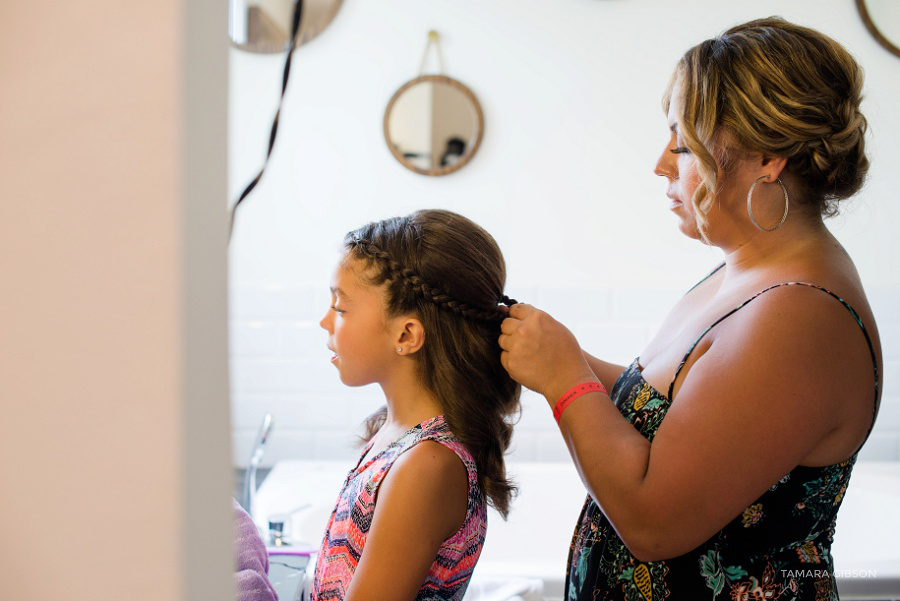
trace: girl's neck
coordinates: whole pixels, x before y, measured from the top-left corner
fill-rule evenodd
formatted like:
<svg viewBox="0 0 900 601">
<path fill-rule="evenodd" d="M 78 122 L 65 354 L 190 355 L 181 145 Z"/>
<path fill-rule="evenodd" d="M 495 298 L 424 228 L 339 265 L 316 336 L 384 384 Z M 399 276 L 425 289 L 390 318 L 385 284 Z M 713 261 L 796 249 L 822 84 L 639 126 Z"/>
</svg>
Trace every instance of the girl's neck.
<svg viewBox="0 0 900 601">
<path fill-rule="evenodd" d="M 387 409 L 387 416 L 383 428 L 404 431 L 416 425 L 443 413 L 442 407 L 435 397 L 415 378 L 405 378 L 402 382 L 393 381 L 389 383 L 382 383 L 382 387 L 385 397 Z"/>
</svg>

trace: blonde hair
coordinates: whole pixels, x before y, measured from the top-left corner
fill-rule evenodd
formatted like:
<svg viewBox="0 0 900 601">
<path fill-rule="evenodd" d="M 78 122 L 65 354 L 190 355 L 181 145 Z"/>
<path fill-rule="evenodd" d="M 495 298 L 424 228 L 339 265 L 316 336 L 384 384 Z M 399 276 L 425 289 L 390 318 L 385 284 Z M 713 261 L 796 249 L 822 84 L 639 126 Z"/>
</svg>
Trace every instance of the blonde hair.
<svg viewBox="0 0 900 601">
<path fill-rule="evenodd" d="M 718 169 L 727 172 L 729 155 L 756 155 L 784 157 L 788 160 L 782 177 L 788 184 L 792 199 L 816 208 L 820 216 L 835 216 L 838 201 L 851 197 L 863 184 L 869 165 L 863 146 L 867 123 L 861 111 L 863 71 L 846 49 L 826 35 L 775 17 L 743 23 L 686 51 L 676 68 L 662 102 L 666 113 L 674 100 L 678 129 L 688 149 L 697 157 L 701 181 L 692 200 L 699 230 L 706 238 L 707 214 L 719 190 Z"/>
</svg>

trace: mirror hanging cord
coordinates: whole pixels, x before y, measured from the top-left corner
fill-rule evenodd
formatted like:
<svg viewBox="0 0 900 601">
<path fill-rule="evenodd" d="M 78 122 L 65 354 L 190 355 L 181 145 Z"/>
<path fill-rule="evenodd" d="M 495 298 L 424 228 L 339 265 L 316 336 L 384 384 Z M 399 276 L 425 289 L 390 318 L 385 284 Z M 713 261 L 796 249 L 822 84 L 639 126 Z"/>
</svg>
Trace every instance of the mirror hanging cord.
<svg viewBox="0 0 900 601">
<path fill-rule="evenodd" d="M 443 75 L 445 72 L 442 51 L 440 43 L 440 34 L 435 30 L 430 30 L 428 34 L 428 40 L 421 61 L 419 74 L 420 76 L 424 75 L 427 60 L 429 52 L 433 43 L 436 52 L 439 68 L 439 74 Z"/>
<path fill-rule="evenodd" d="M 303 0 L 296 0 L 293 13 L 290 38 L 288 44 L 283 76 L 281 92 L 276 113 L 273 122 L 270 134 L 267 153 L 262 167 L 254 179 L 249 183 L 231 209 L 229 224 L 229 243 L 233 232 L 237 208 L 256 186 L 261 179 L 273 150 L 278 128 L 280 114 L 289 78 L 292 57 L 295 47 L 303 10 Z"/>
</svg>

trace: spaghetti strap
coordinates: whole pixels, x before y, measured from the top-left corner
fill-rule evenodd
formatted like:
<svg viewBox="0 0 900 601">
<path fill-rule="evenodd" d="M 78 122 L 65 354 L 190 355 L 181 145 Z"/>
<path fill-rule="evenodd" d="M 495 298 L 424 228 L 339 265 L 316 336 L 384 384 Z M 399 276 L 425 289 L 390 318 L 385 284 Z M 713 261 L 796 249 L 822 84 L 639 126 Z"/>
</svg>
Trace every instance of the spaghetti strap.
<svg viewBox="0 0 900 601">
<path fill-rule="evenodd" d="M 722 269 L 727 263 L 723 262 L 709 273 L 693 286 L 685 293 L 685 296 L 706 281 L 711 277 Z"/>
<path fill-rule="evenodd" d="M 704 330 L 693 343 L 679 364 L 668 389 L 668 400 L 673 401 L 674 388 L 677 378 L 684 367 L 691 353 L 696 347 L 700 341 L 711 329 L 766 292 L 779 287 L 795 285 L 805 286 L 822 291 L 840 302 L 851 314 L 856 322 L 860 327 L 866 340 L 874 368 L 875 384 L 875 390 L 872 419 L 866 435 L 866 440 L 873 429 L 878 410 L 879 388 L 879 373 L 875 350 L 870 336 L 858 313 L 843 299 L 834 293 L 820 286 L 804 282 L 783 282 L 764 289 L 740 304 L 718 319 Z M 721 266 L 707 276 L 707 278 L 720 269 Z"/>
</svg>

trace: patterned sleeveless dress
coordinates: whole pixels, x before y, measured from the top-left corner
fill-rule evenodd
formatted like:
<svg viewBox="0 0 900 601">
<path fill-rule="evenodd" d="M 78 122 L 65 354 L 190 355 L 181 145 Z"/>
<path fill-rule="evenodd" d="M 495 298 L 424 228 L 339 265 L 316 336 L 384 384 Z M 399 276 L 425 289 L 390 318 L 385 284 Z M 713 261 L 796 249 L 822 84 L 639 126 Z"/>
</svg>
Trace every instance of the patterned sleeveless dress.
<svg viewBox="0 0 900 601">
<path fill-rule="evenodd" d="M 596 503 L 588 496 L 578 521 L 570 550 L 565 588 L 567 600 L 688 601 L 712 600 L 744 601 L 769 600 L 792 601 L 832 601 L 838 599 L 831 550 L 837 515 L 859 450 L 847 461 L 824 467 L 796 466 L 720 531 L 696 549 L 676 558 L 642 563 L 632 555 Z M 672 403 L 674 378 L 666 396 L 653 388 L 643 379 L 637 358 L 619 377 L 610 395 L 618 410 L 651 442 Z M 847 309 L 859 325 L 868 344 L 875 370 L 874 420 L 878 397 L 878 366 L 871 340 L 858 314 L 843 299 L 823 288 L 802 282 L 786 282 L 763 290 L 716 321 L 699 336 L 677 368 L 675 379 L 698 343 L 713 327 L 765 292 L 781 286 L 799 285 L 812 287 L 832 296 Z"/>
<path fill-rule="evenodd" d="M 442 416 L 437 416 L 419 424 L 408 431 L 363 465 L 362 461 L 374 443 L 374 437 L 365 448 L 356 466 L 349 472 L 327 526 L 316 564 L 312 597 L 314 601 L 343 600 L 364 549 L 368 532 L 372 522 L 378 488 L 393 463 L 404 453 L 420 442 L 432 440 L 452 450 L 464 463 L 468 476 L 468 498 L 466 518 L 458 532 L 443 542 L 423 584 L 416 597 L 417 601 L 461 601 L 483 547 L 487 524 L 486 503 L 478 482 L 475 461 L 459 440 L 453 435 Z"/>
</svg>

